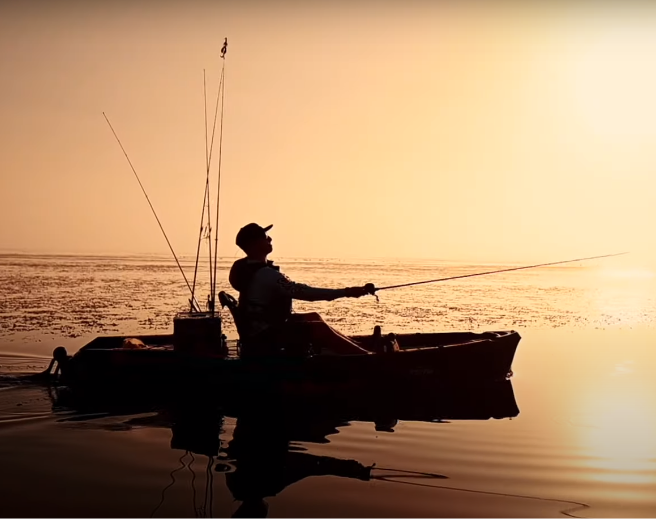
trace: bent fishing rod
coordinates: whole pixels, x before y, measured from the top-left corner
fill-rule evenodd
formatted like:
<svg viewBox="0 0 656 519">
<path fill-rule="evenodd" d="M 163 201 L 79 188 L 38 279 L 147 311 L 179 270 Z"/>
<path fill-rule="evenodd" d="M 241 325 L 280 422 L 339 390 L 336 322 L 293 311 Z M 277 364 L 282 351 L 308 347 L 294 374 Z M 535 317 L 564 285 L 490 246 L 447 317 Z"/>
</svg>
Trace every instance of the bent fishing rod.
<svg viewBox="0 0 656 519">
<path fill-rule="evenodd" d="M 628 254 L 628 252 L 624 252 L 620 253 L 610 254 L 605 255 L 559 261 L 526 266 L 509 268 L 491 271 L 455 276 L 424 281 L 414 282 L 396 285 L 381 287 L 375 287 L 373 290 L 372 295 L 381 290 L 385 290 L 425 284 L 465 278 L 520 270 L 555 265 L 604 258 Z"/>
</svg>

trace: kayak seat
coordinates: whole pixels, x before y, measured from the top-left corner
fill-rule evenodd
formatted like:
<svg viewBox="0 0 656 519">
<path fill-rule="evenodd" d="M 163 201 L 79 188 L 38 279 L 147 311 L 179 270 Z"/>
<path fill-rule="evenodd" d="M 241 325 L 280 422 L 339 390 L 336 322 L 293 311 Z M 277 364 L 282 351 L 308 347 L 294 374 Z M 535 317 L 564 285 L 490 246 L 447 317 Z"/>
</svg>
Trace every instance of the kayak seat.
<svg viewBox="0 0 656 519">
<path fill-rule="evenodd" d="M 242 337 L 243 326 L 238 304 L 238 301 L 231 295 L 224 291 L 219 291 L 219 301 L 222 308 L 228 308 L 232 316 L 236 326 L 238 334 Z"/>
<path fill-rule="evenodd" d="M 275 355 L 307 356 L 311 346 L 305 337 L 300 337 L 283 345 L 276 344 L 275 341 L 260 337 L 256 338 L 251 338 L 245 341 L 245 325 L 243 321 L 238 302 L 233 296 L 226 292 L 220 290 L 219 295 L 219 301 L 222 308 L 227 307 L 230 311 L 234 321 L 240 338 L 238 344 L 239 356 L 243 358 L 246 356 L 251 357 L 266 356 L 274 352 Z"/>
<path fill-rule="evenodd" d="M 238 301 L 231 295 L 224 291 L 219 291 L 219 301 L 222 307 L 228 307 L 231 312 L 237 309 L 238 305 Z"/>
</svg>

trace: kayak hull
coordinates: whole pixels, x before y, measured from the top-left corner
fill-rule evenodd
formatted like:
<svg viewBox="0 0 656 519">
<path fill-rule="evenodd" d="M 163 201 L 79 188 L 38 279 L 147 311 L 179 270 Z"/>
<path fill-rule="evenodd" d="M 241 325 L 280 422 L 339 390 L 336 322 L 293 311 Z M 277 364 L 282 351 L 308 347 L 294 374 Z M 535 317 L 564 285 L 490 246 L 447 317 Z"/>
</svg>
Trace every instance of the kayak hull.
<svg viewBox="0 0 656 519">
<path fill-rule="evenodd" d="M 203 384 L 257 391 L 263 386 L 271 385 L 320 389 L 333 392 L 339 388 L 347 391 L 360 387 L 368 387 L 378 391 L 382 388 L 417 387 L 443 382 L 462 383 L 503 380 L 512 374 L 511 368 L 516 349 L 521 338 L 515 330 L 502 332 L 464 333 L 401 334 L 395 336 L 402 350 L 396 352 L 356 355 L 275 356 L 252 359 L 240 358 L 235 354 L 236 343 L 229 344 L 232 355 L 193 355 L 176 350 L 172 344 L 173 335 L 157 335 L 133 337 L 128 339 L 138 339 L 146 347 L 134 348 L 123 347 L 126 336 L 105 336 L 94 339 L 61 366 L 61 381 L 68 385 L 133 385 L 148 387 Z M 352 337 L 364 346 L 368 346 L 369 337 Z"/>
</svg>

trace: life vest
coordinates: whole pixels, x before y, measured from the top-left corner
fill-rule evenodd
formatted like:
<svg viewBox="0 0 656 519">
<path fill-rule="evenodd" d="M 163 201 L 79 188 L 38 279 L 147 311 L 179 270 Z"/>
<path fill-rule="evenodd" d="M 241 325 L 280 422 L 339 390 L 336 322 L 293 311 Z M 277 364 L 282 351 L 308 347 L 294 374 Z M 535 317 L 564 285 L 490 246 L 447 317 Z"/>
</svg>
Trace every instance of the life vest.
<svg viewBox="0 0 656 519">
<path fill-rule="evenodd" d="M 239 292 L 239 310 L 242 321 L 250 328 L 249 323 L 253 323 L 255 328 L 267 328 L 283 324 L 291 316 L 292 298 L 287 296 L 279 295 L 267 305 L 256 305 L 248 300 L 248 293 L 256 273 L 263 268 L 271 268 L 279 272 L 279 267 L 274 265 L 272 261 L 260 262 L 249 262 L 247 258 L 243 258 L 234 262 L 230 270 L 229 281 L 232 287 Z"/>
</svg>

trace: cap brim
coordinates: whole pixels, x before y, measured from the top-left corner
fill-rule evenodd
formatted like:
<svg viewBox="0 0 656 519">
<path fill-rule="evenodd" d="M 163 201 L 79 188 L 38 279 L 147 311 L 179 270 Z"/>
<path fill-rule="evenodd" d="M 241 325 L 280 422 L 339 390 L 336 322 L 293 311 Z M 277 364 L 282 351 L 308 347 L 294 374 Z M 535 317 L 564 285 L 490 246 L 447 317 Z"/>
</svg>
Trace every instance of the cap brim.
<svg viewBox="0 0 656 519">
<path fill-rule="evenodd" d="M 263 231 L 266 232 L 268 232 L 273 226 L 273 224 L 272 224 L 270 225 L 269 225 L 265 227 L 263 227 Z"/>
</svg>

